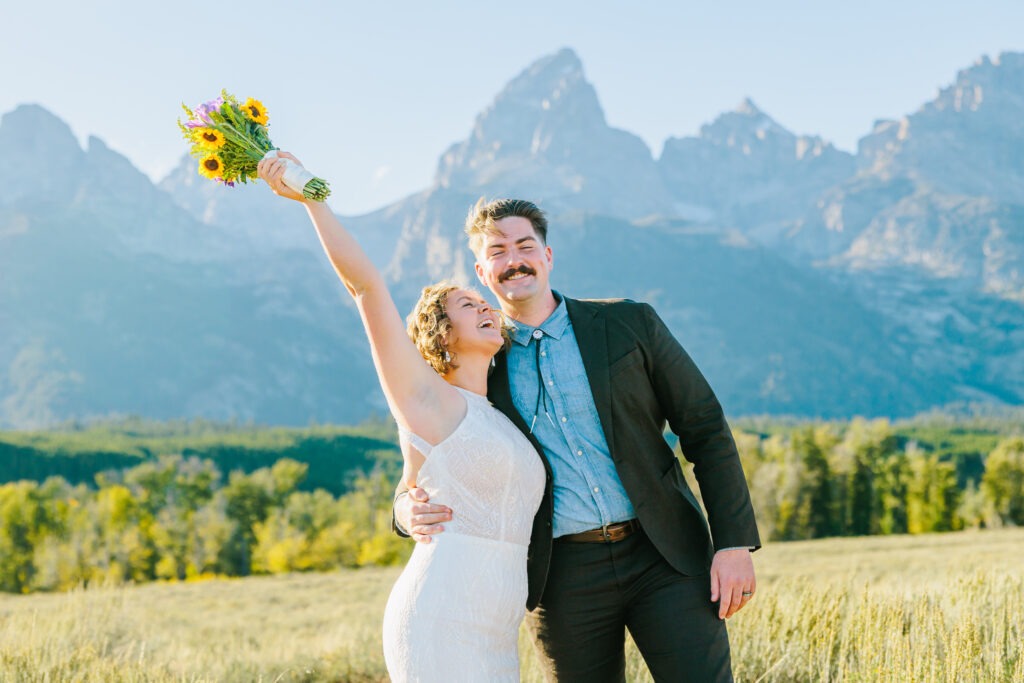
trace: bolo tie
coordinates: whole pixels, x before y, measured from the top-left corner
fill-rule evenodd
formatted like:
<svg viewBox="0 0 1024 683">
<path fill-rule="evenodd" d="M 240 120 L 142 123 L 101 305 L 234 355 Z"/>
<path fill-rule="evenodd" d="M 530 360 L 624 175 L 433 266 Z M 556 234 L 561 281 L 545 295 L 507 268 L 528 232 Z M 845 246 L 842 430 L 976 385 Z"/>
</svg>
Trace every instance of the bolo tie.
<svg viewBox="0 0 1024 683">
<path fill-rule="evenodd" d="M 552 427 L 556 427 L 555 423 L 547 409 L 547 395 L 540 367 L 540 360 L 541 354 L 540 343 L 544 335 L 543 331 L 538 328 L 533 331 L 532 336 L 535 341 L 536 346 L 535 353 L 535 359 L 536 371 L 538 379 L 538 396 L 534 414 L 530 428 L 530 432 L 532 435 L 540 410 L 541 406 L 543 406 L 545 414 Z"/>
</svg>

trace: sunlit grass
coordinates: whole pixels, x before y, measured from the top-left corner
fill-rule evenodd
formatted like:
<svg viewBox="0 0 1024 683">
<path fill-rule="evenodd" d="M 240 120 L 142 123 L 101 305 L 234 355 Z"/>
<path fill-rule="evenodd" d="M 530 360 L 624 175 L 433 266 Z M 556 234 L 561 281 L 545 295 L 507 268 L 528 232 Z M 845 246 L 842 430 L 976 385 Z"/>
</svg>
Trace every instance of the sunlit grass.
<svg viewBox="0 0 1024 683">
<path fill-rule="evenodd" d="M 730 622 L 734 672 L 739 681 L 1024 681 L 1024 529 L 934 535 L 837 539 L 772 545 L 755 554 L 760 586 L 753 602 Z M 0 681 L 387 681 L 381 653 L 380 626 L 383 607 L 398 569 L 369 568 L 341 572 L 90 589 L 61 594 L 0 597 Z M 526 633 L 521 636 L 524 681 L 542 680 Z M 628 668 L 631 681 L 650 681 L 636 651 L 630 647 Z"/>
</svg>

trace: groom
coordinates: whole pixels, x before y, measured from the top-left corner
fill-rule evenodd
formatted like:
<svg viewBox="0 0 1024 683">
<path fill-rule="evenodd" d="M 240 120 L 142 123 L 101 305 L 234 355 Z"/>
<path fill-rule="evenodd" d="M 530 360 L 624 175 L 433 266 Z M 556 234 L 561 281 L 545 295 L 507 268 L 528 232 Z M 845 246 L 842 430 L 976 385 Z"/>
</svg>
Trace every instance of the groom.
<svg viewBox="0 0 1024 683">
<path fill-rule="evenodd" d="M 487 397 L 532 441 L 548 472 L 545 493 L 534 521 L 528 556 L 528 621 L 547 680 L 624 682 L 624 629 L 628 628 L 656 681 L 732 681 L 725 619 L 744 606 L 754 593 L 755 579 L 750 553 L 761 545 L 736 447 L 719 402 L 696 366 L 650 305 L 625 300 L 575 301 L 550 289 L 549 278 L 553 262 L 544 213 L 529 201 L 506 199 L 477 204 L 465 224 L 479 279 L 495 294 L 512 329 L 510 347 L 496 356 Z M 428 543 L 454 511 L 429 503 L 423 489 L 401 489 L 395 503 L 396 532 L 408 528 L 417 541 Z M 710 523 L 710 529 L 662 432 L 666 423 L 678 437 L 683 455 L 692 462 Z"/>
</svg>

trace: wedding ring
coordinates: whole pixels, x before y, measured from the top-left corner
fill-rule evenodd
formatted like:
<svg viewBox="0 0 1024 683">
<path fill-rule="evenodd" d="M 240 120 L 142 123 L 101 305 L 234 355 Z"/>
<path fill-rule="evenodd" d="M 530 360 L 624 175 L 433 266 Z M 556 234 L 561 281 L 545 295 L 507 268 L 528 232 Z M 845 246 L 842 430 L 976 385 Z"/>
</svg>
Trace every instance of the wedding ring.
<svg viewBox="0 0 1024 683">
<path fill-rule="evenodd" d="M 747 597 L 749 597 L 753 595 L 753 593 L 751 592 L 742 592 L 742 596 Z"/>
</svg>

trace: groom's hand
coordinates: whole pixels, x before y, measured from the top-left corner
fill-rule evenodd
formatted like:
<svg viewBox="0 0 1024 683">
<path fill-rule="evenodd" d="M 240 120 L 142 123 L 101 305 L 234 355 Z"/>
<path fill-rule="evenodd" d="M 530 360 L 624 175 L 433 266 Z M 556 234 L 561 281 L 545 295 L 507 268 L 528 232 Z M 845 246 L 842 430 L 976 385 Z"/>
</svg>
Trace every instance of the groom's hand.
<svg viewBox="0 0 1024 683">
<path fill-rule="evenodd" d="M 396 519 L 401 526 L 416 542 L 431 543 L 431 535 L 439 533 L 444 530 L 442 523 L 452 519 L 452 510 L 446 506 L 428 503 L 429 497 L 423 488 L 414 487 L 409 490 L 407 495 L 400 496 L 396 502 L 394 507 Z"/>
<path fill-rule="evenodd" d="M 751 599 L 756 587 L 756 583 L 750 550 L 744 548 L 723 550 L 716 552 L 712 563 L 710 581 L 712 602 L 719 601 L 719 618 L 724 619 L 730 617 L 742 608 Z"/>
</svg>

